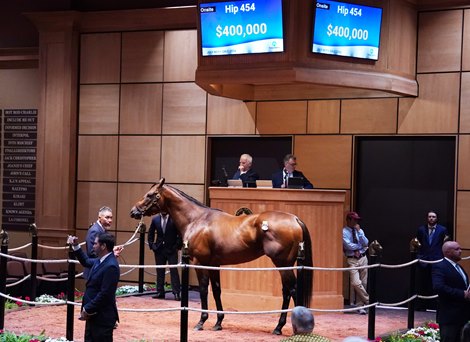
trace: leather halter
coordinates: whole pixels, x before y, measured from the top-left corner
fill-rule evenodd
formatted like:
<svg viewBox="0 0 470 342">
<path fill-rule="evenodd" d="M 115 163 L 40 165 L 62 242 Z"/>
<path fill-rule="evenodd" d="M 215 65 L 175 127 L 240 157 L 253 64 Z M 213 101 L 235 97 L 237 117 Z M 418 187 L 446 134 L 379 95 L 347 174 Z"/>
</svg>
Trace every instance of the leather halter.
<svg viewBox="0 0 470 342">
<path fill-rule="evenodd" d="M 161 197 L 160 193 L 159 193 L 158 189 L 152 193 L 151 201 L 146 205 L 143 205 L 142 208 L 143 209 L 139 209 L 143 216 L 148 210 L 148 209 L 155 205 L 161 213 L 162 210 L 161 207 L 158 202 L 158 201 Z M 145 198 L 144 201 L 145 203 Z"/>
</svg>

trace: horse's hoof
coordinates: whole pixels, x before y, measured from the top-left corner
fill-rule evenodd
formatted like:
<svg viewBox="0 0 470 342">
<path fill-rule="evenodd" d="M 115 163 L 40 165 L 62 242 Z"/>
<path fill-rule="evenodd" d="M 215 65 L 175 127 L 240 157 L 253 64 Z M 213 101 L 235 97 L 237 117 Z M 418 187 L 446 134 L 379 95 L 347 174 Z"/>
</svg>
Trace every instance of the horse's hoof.
<svg viewBox="0 0 470 342">
<path fill-rule="evenodd" d="M 220 325 L 214 325 L 212 329 L 214 331 L 218 331 L 222 330 L 222 326 Z"/>
<path fill-rule="evenodd" d="M 272 334 L 278 335 L 282 335 L 282 331 L 279 329 L 277 328 L 273 330 Z"/>
<path fill-rule="evenodd" d="M 203 325 L 201 324 L 197 324 L 194 328 L 193 330 L 196 331 L 202 331 L 203 329 Z"/>
</svg>

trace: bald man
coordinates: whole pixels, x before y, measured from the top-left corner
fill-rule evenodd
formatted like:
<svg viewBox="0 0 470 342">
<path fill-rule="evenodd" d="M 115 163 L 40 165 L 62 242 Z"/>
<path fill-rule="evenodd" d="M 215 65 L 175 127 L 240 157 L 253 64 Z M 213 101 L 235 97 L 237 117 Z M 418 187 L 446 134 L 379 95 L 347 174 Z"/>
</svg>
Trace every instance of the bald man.
<svg viewBox="0 0 470 342">
<path fill-rule="evenodd" d="M 469 285 L 468 275 L 458 263 L 461 259 L 461 246 L 455 241 L 448 241 L 443 244 L 442 251 L 445 258 L 440 262 L 432 266 L 432 277 L 433 287 L 439 297 L 438 304 L 437 321 L 440 327 L 441 342 L 459 342 L 462 328 L 470 319 L 470 293 L 468 289 Z"/>
</svg>

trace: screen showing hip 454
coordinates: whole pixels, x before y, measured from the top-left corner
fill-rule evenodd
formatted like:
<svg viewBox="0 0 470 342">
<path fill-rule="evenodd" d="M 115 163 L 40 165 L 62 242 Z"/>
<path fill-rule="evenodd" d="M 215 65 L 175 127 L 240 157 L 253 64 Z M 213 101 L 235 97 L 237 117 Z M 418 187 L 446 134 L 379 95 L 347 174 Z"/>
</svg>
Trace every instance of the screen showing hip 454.
<svg viewBox="0 0 470 342">
<path fill-rule="evenodd" d="M 253 0 L 251 1 L 206 2 L 199 5 L 201 47 L 203 56 L 261 53 L 284 52 L 283 38 L 282 0 Z"/>
<path fill-rule="evenodd" d="M 325 0 L 317 0 L 315 6 L 315 11 L 312 52 L 326 54 L 377 60 L 378 58 L 381 26 L 382 12 L 382 8 Z"/>
</svg>

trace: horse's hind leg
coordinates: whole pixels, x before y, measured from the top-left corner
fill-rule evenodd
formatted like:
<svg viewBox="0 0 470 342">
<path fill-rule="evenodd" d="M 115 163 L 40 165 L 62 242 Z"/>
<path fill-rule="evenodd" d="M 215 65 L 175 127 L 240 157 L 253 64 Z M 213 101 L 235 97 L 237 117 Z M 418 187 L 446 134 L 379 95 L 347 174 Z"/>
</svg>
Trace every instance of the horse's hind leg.
<svg viewBox="0 0 470 342">
<path fill-rule="evenodd" d="M 282 310 L 288 309 L 291 297 L 295 298 L 294 299 L 294 304 L 296 299 L 295 293 L 296 279 L 294 274 L 292 270 L 287 271 L 280 271 L 282 282 L 282 293 L 283 297 Z M 287 313 L 285 312 L 281 314 L 278 324 L 274 330 L 273 329 L 273 334 L 280 335 L 282 334 L 282 329 L 286 323 L 287 319 Z"/>
<path fill-rule="evenodd" d="M 220 273 L 220 271 L 216 270 L 218 271 L 209 271 L 210 280 L 214 299 L 216 304 L 216 307 L 218 311 L 223 311 L 223 309 L 221 299 Z M 217 317 L 217 321 L 213 328 L 214 331 L 218 330 L 222 330 L 222 322 L 224 318 L 224 314 L 218 312 Z"/>
<path fill-rule="evenodd" d="M 201 303 L 201 307 L 204 311 L 208 309 L 208 294 L 209 276 L 207 271 L 200 269 L 196 269 L 196 273 L 198 278 L 199 287 Z M 202 312 L 200 320 L 194 328 L 194 330 L 203 330 L 203 326 L 205 322 L 208 318 L 208 312 Z"/>
</svg>

